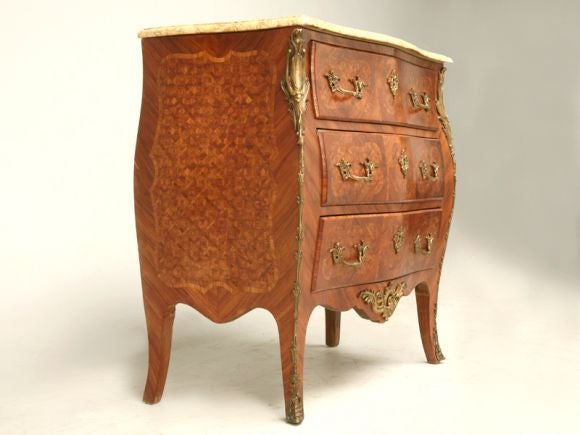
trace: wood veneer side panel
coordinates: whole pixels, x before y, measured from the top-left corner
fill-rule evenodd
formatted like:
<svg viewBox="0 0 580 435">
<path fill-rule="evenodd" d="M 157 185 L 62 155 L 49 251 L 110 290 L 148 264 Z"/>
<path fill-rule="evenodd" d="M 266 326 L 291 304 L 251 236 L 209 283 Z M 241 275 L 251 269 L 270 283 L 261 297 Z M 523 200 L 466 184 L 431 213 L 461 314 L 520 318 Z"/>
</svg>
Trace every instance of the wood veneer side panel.
<svg viewBox="0 0 580 435">
<path fill-rule="evenodd" d="M 141 277 L 144 299 L 152 299 L 151 305 L 171 304 L 173 299 L 170 293 L 159 280 L 155 271 L 156 267 L 155 254 L 155 245 L 157 238 L 155 227 L 155 221 L 148 192 L 153 182 L 154 176 L 154 166 L 148 152 L 150 145 L 154 140 L 158 116 L 156 92 L 155 59 L 164 55 L 162 47 L 154 51 L 150 44 L 142 40 L 143 66 L 143 84 L 141 110 L 134 163 L 134 202 Z M 159 287 L 159 291 L 150 291 Z"/>
<path fill-rule="evenodd" d="M 135 161 L 135 206 L 142 276 L 151 280 L 158 296 L 169 302 L 182 302 L 193 306 L 204 315 L 217 322 L 229 321 L 256 307 L 263 307 L 272 311 L 276 305 L 286 301 L 292 290 L 295 271 L 295 229 L 297 224 L 296 207 L 296 185 L 287 181 L 295 178 L 297 171 L 297 155 L 291 118 L 288 113 L 288 107 L 280 88 L 280 80 L 284 75 L 289 29 L 276 29 L 268 31 L 213 35 L 193 35 L 164 38 L 150 38 L 143 40 L 144 72 L 143 98 Z M 203 52 L 209 57 L 220 59 L 238 53 L 258 53 L 271 61 L 271 75 L 263 88 L 272 93 L 273 102 L 272 107 L 253 107 L 256 116 L 262 116 L 261 111 L 272 110 L 272 139 L 269 145 L 273 151 L 269 160 L 259 167 L 240 167 L 257 187 L 266 170 L 272 175 L 276 191 L 271 213 L 273 248 L 274 257 L 270 266 L 278 269 L 277 280 L 261 293 L 250 293 L 234 288 L 224 289 L 216 288 L 203 292 L 184 286 L 159 285 L 159 267 L 155 252 L 159 245 L 165 243 L 159 237 L 156 225 L 151 191 L 157 175 L 152 153 L 156 132 L 159 122 L 159 73 L 163 60 L 170 56 L 196 56 Z M 215 123 L 216 128 L 223 124 L 223 113 L 215 113 L 203 122 Z M 245 251 L 244 255 L 260 257 L 260 252 L 253 252 L 253 245 L 236 247 Z M 244 122 L 243 127 L 251 131 L 256 125 L 249 116 Z M 234 76 L 229 79 L 239 84 L 243 92 L 243 78 Z M 210 93 L 220 91 L 209 86 L 206 91 Z M 224 189 L 232 189 L 236 186 L 224 185 Z M 263 195 L 270 195 L 270 191 L 264 189 Z M 213 273 L 210 267 L 205 273 Z M 206 211 L 199 209 L 200 216 Z M 220 82 L 211 84 L 219 87 Z M 233 168 L 238 162 L 232 161 Z M 238 230 L 244 231 L 243 224 Z M 240 191 L 244 195 L 243 185 Z"/>
</svg>

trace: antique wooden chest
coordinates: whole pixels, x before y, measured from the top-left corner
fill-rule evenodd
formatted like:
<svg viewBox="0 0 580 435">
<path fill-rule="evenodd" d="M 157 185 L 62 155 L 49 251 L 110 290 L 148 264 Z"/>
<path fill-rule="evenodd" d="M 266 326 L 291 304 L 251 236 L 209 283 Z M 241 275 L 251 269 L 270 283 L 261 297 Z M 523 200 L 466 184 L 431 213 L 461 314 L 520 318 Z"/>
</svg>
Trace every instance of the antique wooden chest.
<svg viewBox="0 0 580 435">
<path fill-rule="evenodd" d="M 454 201 L 455 167 L 450 126 L 445 111 L 442 92 L 446 58 L 385 35 L 344 28 L 305 16 L 271 20 L 149 29 L 141 32 L 143 55 L 143 95 L 134 169 L 135 209 L 143 292 L 149 343 L 149 370 L 143 400 L 153 404 L 161 399 L 168 368 L 175 304 L 188 304 L 215 322 L 228 322 L 259 306 L 271 312 L 278 322 L 287 422 L 298 424 L 303 420 L 303 367 L 306 327 L 315 306 L 326 308 L 327 345 L 338 345 L 341 312 L 353 308 L 363 317 L 380 323 L 389 319 L 400 299 L 415 290 L 422 343 L 429 363 L 443 360 L 437 337 L 436 319 L 438 287 Z"/>
</svg>

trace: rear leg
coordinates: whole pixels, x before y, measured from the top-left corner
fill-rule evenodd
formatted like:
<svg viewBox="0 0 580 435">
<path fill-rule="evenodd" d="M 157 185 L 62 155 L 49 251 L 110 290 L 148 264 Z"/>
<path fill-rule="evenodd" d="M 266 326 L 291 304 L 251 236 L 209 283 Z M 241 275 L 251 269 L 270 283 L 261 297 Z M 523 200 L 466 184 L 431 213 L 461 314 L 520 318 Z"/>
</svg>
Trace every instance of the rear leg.
<svg viewBox="0 0 580 435">
<path fill-rule="evenodd" d="M 326 345 L 330 347 L 334 347 L 338 346 L 340 339 L 341 311 L 334 311 L 329 309 L 325 309 L 326 338 Z"/>
</svg>

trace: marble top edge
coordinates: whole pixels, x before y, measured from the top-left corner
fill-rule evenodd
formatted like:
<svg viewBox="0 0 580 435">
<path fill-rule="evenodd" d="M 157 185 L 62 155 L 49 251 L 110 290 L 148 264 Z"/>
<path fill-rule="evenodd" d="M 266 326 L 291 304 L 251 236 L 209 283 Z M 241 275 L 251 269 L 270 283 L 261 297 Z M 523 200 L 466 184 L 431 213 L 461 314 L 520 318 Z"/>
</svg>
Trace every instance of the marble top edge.
<svg viewBox="0 0 580 435">
<path fill-rule="evenodd" d="M 138 33 L 139 38 L 146 38 L 181 35 L 251 31 L 294 26 L 301 26 L 366 41 L 384 43 L 398 47 L 434 61 L 445 63 L 453 63 L 452 59 L 444 55 L 421 49 L 413 44 L 398 38 L 383 34 L 351 28 L 326 22 L 312 17 L 302 15 L 300 16 L 244 21 L 173 26 L 150 28 L 145 29 Z"/>
</svg>

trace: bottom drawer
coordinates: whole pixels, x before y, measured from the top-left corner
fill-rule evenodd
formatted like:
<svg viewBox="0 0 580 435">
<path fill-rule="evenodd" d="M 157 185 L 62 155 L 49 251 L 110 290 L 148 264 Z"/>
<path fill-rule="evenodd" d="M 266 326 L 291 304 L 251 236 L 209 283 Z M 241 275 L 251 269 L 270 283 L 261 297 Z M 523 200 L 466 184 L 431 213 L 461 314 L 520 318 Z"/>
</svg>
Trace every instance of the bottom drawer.
<svg viewBox="0 0 580 435">
<path fill-rule="evenodd" d="M 440 227 L 441 209 L 399 213 L 322 217 L 318 237 L 313 291 L 318 291 L 386 280 L 414 272 L 431 268 L 436 265 L 437 252 L 441 236 L 438 232 Z"/>
</svg>

